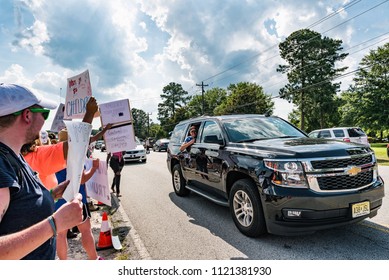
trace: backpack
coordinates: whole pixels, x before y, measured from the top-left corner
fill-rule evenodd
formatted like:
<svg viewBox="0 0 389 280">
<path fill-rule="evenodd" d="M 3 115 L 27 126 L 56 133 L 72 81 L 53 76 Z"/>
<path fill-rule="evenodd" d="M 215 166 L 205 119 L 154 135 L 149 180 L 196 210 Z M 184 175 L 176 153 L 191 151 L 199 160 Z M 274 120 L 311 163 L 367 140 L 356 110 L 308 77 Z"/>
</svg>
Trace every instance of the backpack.
<svg viewBox="0 0 389 280">
<path fill-rule="evenodd" d="M 18 181 L 19 185 L 21 185 L 23 181 L 22 168 L 20 164 L 16 158 L 12 156 L 10 152 L 6 149 L 5 148 L 0 146 L 0 154 L 4 155 L 12 166 L 17 176 Z"/>
</svg>

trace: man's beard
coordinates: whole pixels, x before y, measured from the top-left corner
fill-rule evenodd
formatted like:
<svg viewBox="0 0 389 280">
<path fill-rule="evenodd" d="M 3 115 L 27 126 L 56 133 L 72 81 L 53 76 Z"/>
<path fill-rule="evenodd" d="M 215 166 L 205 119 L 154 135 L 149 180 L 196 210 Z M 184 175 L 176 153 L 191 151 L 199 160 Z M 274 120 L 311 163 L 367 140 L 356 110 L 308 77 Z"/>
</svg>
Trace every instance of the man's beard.
<svg viewBox="0 0 389 280">
<path fill-rule="evenodd" d="M 25 144 L 28 143 L 30 143 L 35 140 L 39 138 L 39 130 L 38 132 L 34 131 L 36 130 L 36 127 L 34 125 L 30 125 L 32 126 L 29 126 L 26 132 Z M 33 124 L 35 120 L 33 118 L 32 120 Z"/>
</svg>

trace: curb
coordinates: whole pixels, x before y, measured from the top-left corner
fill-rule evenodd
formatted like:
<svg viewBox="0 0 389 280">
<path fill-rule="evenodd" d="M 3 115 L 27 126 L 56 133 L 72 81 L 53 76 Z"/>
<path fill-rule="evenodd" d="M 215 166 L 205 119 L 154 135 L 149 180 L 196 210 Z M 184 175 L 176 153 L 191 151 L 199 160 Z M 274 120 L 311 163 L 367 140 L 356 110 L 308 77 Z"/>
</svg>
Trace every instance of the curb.
<svg viewBox="0 0 389 280">
<path fill-rule="evenodd" d="M 139 235 L 134 228 L 128 216 L 125 212 L 118 199 L 115 195 L 111 194 L 111 202 L 112 206 L 110 207 L 106 205 L 102 206 L 99 206 L 99 210 L 91 212 L 91 226 L 93 235 L 96 243 L 98 242 L 101 228 L 103 212 L 107 212 L 109 221 L 113 234 L 114 235 L 118 235 L 122 246 L 122 250 L 116 250 L 112 248 L 97 251 L 98 255 L 107 260 L 151 260 L 152 258 L 144 245 Z M 76 238 L 72 239 L 68 239 L 68 260 L 87 260 L 88 258 L 87 254 L 86 254 L 81 242 L 81 234 L 78 234 Z"/>
</svg>

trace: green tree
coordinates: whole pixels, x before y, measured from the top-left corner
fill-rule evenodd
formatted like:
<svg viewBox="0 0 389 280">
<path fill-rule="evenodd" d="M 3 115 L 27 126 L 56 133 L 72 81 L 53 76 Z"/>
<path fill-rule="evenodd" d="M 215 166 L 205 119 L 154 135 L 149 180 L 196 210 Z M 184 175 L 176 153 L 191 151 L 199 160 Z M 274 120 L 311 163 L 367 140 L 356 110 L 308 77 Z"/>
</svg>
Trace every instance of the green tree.
<svg viewBox="0 0 389 280">
<path fill-rule="evenodd" d="M 326 37 L 322 37 L 320 33 L 307 29 L 304 29 L 294 32 L 282 42 L 279 45 L 281 57 L 288 63 L 285 65 L 279 65 L 277 72 L 286 73 L 289 83 L 280 90 L 280 96 L 285 99 L 294 103 L 300 113 L 300 128 L 303 130 L 311 130 L 328 126 L 332 115 L 337 113 L 336 100 L 335 101 L 336 94 L 339 89 L 340 83 L 333 83 L 333 80 L 348 67 L 335 68 L 335 63 L 344 59 L 349 54 L 343 53 L 339 53 L 343 48 L 341 47 L 342 41 L 333 39 Z M 305 126 L 309 123 L 309 127 Z"/>
<path fill-rule="evenodd" d="M 346 92 L 341 95 L 345 103 L 342 108 L 342 120 L 346 123 L 360 126 L 366 129 L 378 132 L 383 136 L 383 131 L 389 129 L 389 42 L 383 46 L 371 51 L 361 60 L 359 69 L 354 80 L 354 85 Z"/>
<path fill-rule="evenodd" d="M 148 117 L 146 113 L 142 110 L 140 109 L 132 108 L 131 111 L 133 119 L 133 123 L 135 135 L 139 138 L 143 139 L 147 137 L 148 135 Z"/>
<path fill-rule="evenodd" d="M 265 94 L 262 87 L 254 83 L 245 82 L 241 82 L 237 84 L 230 84 L 227 89 L 229 93 L 224 102 L 215 108 L 214 112 L 216 115 L 229 114 L 272 114 L 274 106 L 274 103 L 271 99 L 270 95 Z"/>
<path fill-rule="evenodd" d="M 167 133 L 175 127 L 172 123 L 172 119 L 175 115 L 177 108 L 184 107 L 189 99 L 188 92 L 183 89 L 181 85 L 172 82 L 163 88 L 163 92 L 161 95 L 162 103 L 158 103 L 158 119 L 160 122 L 162 127 Z"/>
<path fill-rule="evenodd" d="M 206 91 L 204 94 L 204 115 L 208 115 L 210 116 L 214 115 L 214 108 L 225 102 L 227 95 L 227 91 L 224 89 L 216 87 Z M 203 101 L 202 95 L 195 95 L 190 101 L 187 106 L 188 116 L 193 117 L 200 116 L 202 111 Z"/>
</svg>

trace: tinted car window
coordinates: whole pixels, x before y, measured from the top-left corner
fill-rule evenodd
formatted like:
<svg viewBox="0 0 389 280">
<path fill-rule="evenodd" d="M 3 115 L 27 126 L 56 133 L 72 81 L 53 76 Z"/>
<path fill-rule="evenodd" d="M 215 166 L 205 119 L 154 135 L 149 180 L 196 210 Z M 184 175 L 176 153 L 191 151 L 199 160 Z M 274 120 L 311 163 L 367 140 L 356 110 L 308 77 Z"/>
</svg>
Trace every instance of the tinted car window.
<svg viewBox="0 0 389 280">
<path fill-rule="evenodd" d="M 174 130 L 170 138 L 170 142 L 173 143 L 180 143 L 182 141 L 184 133 L 185 133 L 185 126 L 184 124 L 182 125 L 177 125 Z"/>
<path fill-rule="evenodd" d="M 222 140 L 222 135 L 221 131 L 219 127 L 215 122 L 211 121 L 207 121 L 204 125 L 201 140 L 201 142 L 205 142 L 204 138 L 208 137 L 209 140 L 211 138 L 209 137 L 214 137 L 215 142 L 219 141 L 217 140 Z"/>
<path fill-rule="evenodd" d="M 263 117 L 261 118 L 250 118 L 230 119 L 224 120 L 224 125 L 227 131 L 228 136 L 230 141 L 235 142 L 241 142 L 257 140 L 274 138 L 293 137 L 306 137 L 304 134 L 288 123 L 281 119 L 277 118 L 271 118 Z"/>
<path fill-rule="evenodd" d="M 359 137 L 367 135 L 361 130 L 363 129 L 355 128 L 349 128 L 348 131 L 349 137 Z"/>
<path fill-rule="evenodd" d="M 345 137 L 344 132 L 342 129 L 335 129 L 334 131 L 333 129 L 334 136 L 337 137 Z"/>
<path fill-rule="evenodd" d="M 319 133 L 318 138 L 331 138 L 331 134 L 329 130 L 324 130 L 320 132 Z"/>
</svg>

